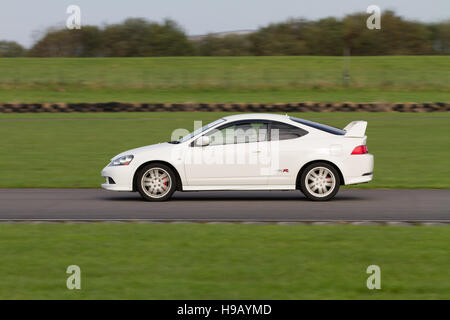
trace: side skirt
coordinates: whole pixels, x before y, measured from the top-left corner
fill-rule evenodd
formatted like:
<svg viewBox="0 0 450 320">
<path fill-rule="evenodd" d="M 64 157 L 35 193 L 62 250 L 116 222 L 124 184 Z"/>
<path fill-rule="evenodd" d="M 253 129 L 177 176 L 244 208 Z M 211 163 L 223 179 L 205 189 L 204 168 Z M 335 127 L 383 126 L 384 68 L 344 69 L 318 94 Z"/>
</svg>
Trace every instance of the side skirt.
<svg viewBox="0 0 450 320">
<path fill-rule="evenodd" d="M 209 191 L 230 190 L 296 190 L 295 185 L 240 185 L 218 186 L 211 186 L 183 186 L 183 191 Z"/>
</svg>

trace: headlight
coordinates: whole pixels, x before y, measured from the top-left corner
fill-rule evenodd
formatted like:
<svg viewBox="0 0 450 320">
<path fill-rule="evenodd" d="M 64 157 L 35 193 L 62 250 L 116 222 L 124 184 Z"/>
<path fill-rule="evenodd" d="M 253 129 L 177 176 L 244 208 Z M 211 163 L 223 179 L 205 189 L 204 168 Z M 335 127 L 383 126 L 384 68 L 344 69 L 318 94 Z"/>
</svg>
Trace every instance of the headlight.
<svg viewBox="0 0 450 320">
<path fill-rule="evenodd" d="M 133 159 L 135 157 L 132 155 L 126 155 L 124 156 L 123 156 L 113 160 L 110 165 L 113 166 L 129 165 Z"/>
</svg>

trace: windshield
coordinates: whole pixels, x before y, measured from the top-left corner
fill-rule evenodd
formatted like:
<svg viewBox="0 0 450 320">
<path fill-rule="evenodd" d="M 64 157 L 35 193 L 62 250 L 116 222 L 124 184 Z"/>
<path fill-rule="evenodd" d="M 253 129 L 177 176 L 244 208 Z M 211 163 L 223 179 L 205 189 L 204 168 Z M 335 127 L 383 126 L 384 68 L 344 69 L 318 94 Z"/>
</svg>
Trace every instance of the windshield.
<svg viewBox="0 0 450 320">
<path fill-rule="evenodd" d="M 225 120 L 223 119 L 219 119 L 202 127 L 192 132 L 178 140 L 177 139 L 177 143 L 181 143 L 191 139 L 192 138 L 201 133 L 215 126 L 220 123 L 225 122 Z"/>
</svg>

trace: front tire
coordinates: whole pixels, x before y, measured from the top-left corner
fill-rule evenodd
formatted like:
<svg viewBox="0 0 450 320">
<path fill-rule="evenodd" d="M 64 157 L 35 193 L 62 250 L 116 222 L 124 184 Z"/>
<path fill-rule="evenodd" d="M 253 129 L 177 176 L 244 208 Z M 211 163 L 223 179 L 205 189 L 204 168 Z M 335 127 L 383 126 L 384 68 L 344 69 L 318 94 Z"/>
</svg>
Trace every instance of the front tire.
<svg viewBox="0 0 450 320">
<path fill-rule="evenodd" d="M 338 192 L 340 185 L 340 178 L 336 169 L 330 164 L 323 162 L 318 162 L 312 164 L 305 168 L 300 178 L 300 188 L 303 194 L 309 199 L 315 201 L 326 201 L 332 199 Z"/>
<path fill-rule="evenodd" d="M 172 169 L 165 165 L 155 163 L 147 165 L 140 169 L 136 177 L 136 185 L 138 191 L 144 200 L 149 201 L 165 201 L 171 198 L 176 189 L 176 178 Z"/>
</svg>

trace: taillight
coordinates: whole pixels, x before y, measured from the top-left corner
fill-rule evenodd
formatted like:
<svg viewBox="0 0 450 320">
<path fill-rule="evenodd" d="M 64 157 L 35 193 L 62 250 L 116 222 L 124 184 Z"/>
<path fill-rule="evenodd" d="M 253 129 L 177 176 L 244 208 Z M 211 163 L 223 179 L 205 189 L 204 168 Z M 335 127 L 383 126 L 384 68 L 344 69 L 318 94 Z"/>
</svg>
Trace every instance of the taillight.
<svg viewBox="0 0 450 320">
<path fill-rule="evenodd" d="M 351 154 L 353 155 L 362 154 L 366 154 L 368 153 L 368 149 L 366 145 L 361 145 L 356 147 L 355 147 Z"/>
</svg>

